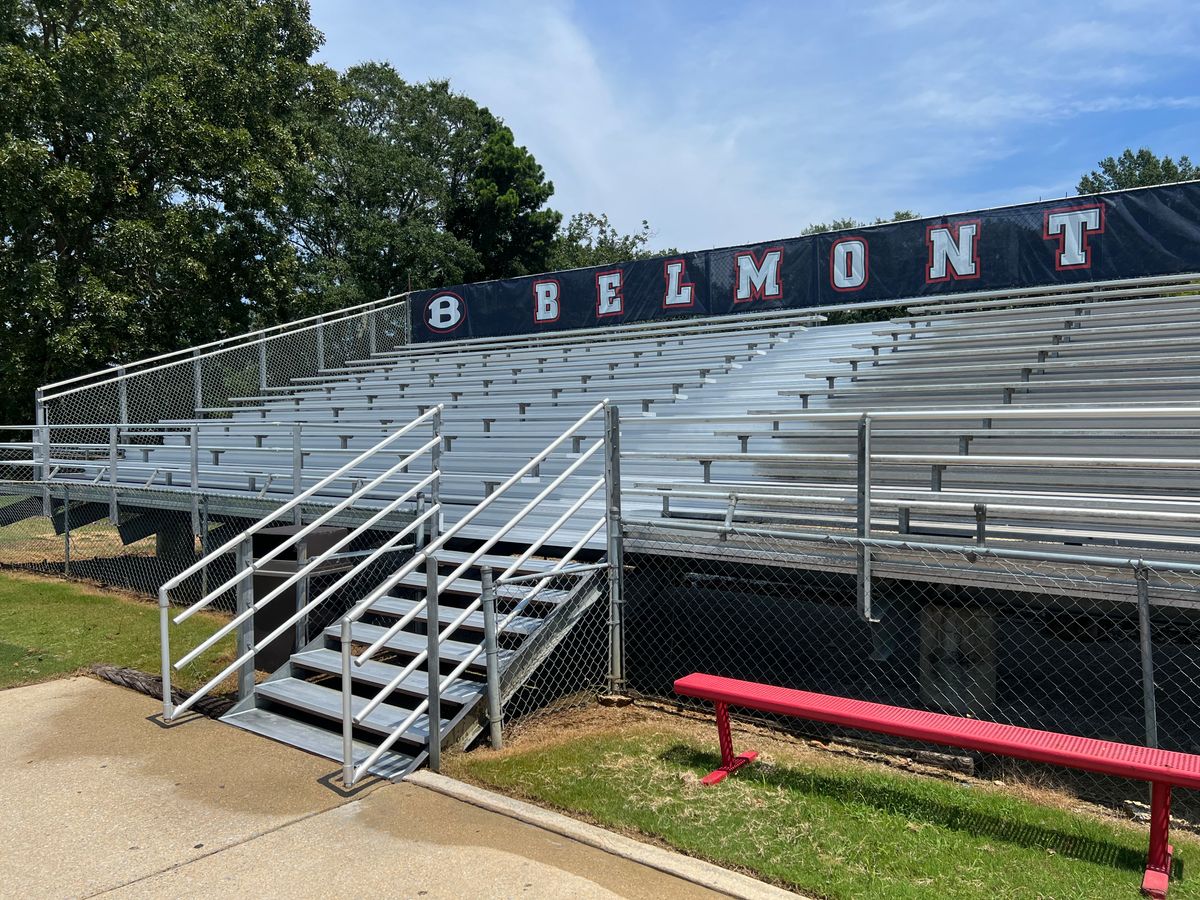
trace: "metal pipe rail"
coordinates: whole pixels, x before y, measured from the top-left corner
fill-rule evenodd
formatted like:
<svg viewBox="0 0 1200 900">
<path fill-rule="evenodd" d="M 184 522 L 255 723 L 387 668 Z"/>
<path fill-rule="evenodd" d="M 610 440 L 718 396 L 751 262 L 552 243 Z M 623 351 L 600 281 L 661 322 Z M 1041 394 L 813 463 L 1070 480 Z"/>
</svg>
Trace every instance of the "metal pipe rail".
<svg viewBox="0 0 1200 900">
<path fill-rule="evenodd" d="M 169 352 L 43 385 L 38 389 L 42 400 L 47 401 L 85 389 L 160 370 L 172 365 L 210 357 L 235 347 L 251 346 L 285 335 L 290 335 L 357 317 L 365 313 L 393 307 L 405 306 L 409 291 L 357 305 L 280 324 L 180 350 Z M 74 385 L 90 379 L 97 379 L 88 384 L 55 393 L 44 393 L 69 385 Z"/>
<path fill-rule="evenodd" d="M 540 349 L 551 349 L 563 345 L 627 340 L 631 337 L 653 339 L 660 335 L 667 340 L 677 333 L 687 334 L 698 331 L 763 328 L 765 323 L 801 327 L 820 324 L 826 319 L 811 308 L 801 310 L 774 310 L 758 313 L 654 321 L 602 327 L 523 335 L 471 338 L 440 342 L 377 355 L 378 360 L 385 361 L 390 357 L 414 358 L 420 356 L 435 356 L 450 357 L 459 351 L 469 353 L 489 352 L 497 353 L 534 346 Z M 845 308 L 832 306 L 823 311 L 840 310 Z M 896 305 L 892 301 L 876 305 Z"/>
<path fill-rule="evenodd" d="M 598 440 L 469 555 L 443 580 L 439 580 L 437 554 L 459 531 L 601 413 L 608 417 L 607 400 L 592 408 L 443 534 L 431 540 L 423 549 L 359 603 L 342 619 L 344 784 L 351 786 L 427 711 L 430 759 L 435 766 L 440 754 L 440 693 L 465 671 L 485 649 L 482 642 L 444 678 L 440 677 L 435 661 L 439 658 L 438 648 L 485 604 L 483 593 L 462 609 L 445 627 L 439 627 L 438 596 L 482 558 L 497 543 L 549 497 L 609 441 L 607 436 Z M 350 696 L 354 665 L 361 666 L 423 612 L 429 631 L 428 648 L 415 656 L 355 714 Z M 356 769 L 352 757 L 353 728 L 373 712 L 423 663 L 429 668 L 429 693 Z M 423 564 L 426 569 L 426 595 L 360 654 L 355 657 L 349 638 L 352 626 L 380 598 Z M 575 515 L 606 483 L 605 477 L 591 484 L 496 580 L 497 585 L 510 577 Z M 603 516 L 551 569 L 540 574 L 542 578 L 495 627 L 501 633 L 554 578 L 558 576 L 607 521 Z"/>
<path fill-rule="evenodd" d="M 1139 296 L 1141 291 L 1152 290 L 1159 287 L 1167 293 L 1177 293 L 1170 288 L 1180 286 L 1177 291 L 1187 291 L 1192 283 L 1200 282 L 1200 273 L 1186 273 L 1177 275 L 1135 278 L 1083 283 L 1075 285 L 1052 285 L 1021 290 L 983 291 L 945 296 L 945 302 L 927 302 L 916 297 L 908 308 L 914 312 L 935 311 L 977 310 L 984 306 L 1003 306 L 1015 303 L 1030 304 L 1081 300 L 1117 296 Z"/>
<path fill-rule="evenodd" d="M 860 410 L 798 411 L 752 411 L 745 414 L 662 416 L 645 415 L 623 417 L 622 427 L 661 427 L 665 424 L 769 424 L 797 421 L 856 421 L 866 415 L 875 421 L 914 420 L 946 420 L 977 419 L 986 421 L 997 418 L 1061 419 L 1114 418 L 1173 418 L 1200 417 L 1200 404 L 1182 404 L 1150 406 L 1133 404 L 1125 406 L 1111 404 L 1087 405 L 1074 403 L 1066 405 L 1039 405 L 1035 407 L 1006 406 L 984 407 L 977 406 L 875 410 L 865 413 Z"/>
<path fill-rule="evenodd" d="M 250 660 L 269 640 L 243 651 L 234 663 L 177 707 L 173 707 L 170 684 L 172 669 L 180 669 L 237 627 L 246 645 L 247 628 L 255 612 L 289 586 L 295 584 L 328 558 L 428 487 L 438 511 L 441 505 L 437 502 L 441 437 L 440 431 L 442 410 L 440 405 L 417 417 L 294 497 L 164 583 L 159 590 L 161 661 L 165 720 L 170 721 L 179 716 L 232 672 Z M 317 527 L 351 506 L 393 474 L 412 465 L 423 455 L 430 454 L 431 473 L 358 526 L 345 538 L 306 565 L 286 582 L 257 603 L 245 603 L 233 620 L 175 664 L 171 663 L 169 607 L 171 591 L 233 550 L 244 551 L 255 534 L 293 511 L 298 513 L 303 503 L 329 484 L 349 476 L 356 468 L 385 450 L 406 434 L 427 423 L 431 426 L 432 438 L 374 478 L 353 490 L 343 499 L 257 560 L 246 559 L 233 576 L 175 617 L 173 623 L 177 626 L 233 587 L 244 587 L 243 582 L 287 549 L 300 543 Z M 407 535 L 416 526 L 414 521 L 400 534 Z M 289 626 L 303 617 L 298 614 L 289 619 Z M 394 535 L 391 547 L 400 541 Z"/>
<path fill-rule="evenodd" d="M 866 547 L 890 550 L 910 550 L 952 553 L 972 557 L 1083 565 L 1114 568 L 1126 567 L 1136 570 L 1146 568 L 1200 577 L 1200 561 L 1192 563 L 1144 556 L 1130 557 L 1016 549 L 968 544 L 873 537 L 866 538 L 838 533 L 762 528 L 750 525 L 664 520 L 654 518 L 622 517 L 622 524 L 652 531 L 686 531 L 722 534 L 728 537 L 767 538 L 838 545 L 848 548 Z"/>
<path fill-rule="evenodd" d="M 872 545 L 868 543 L 876 523 L 871 511 L 875 503 L 898 510 L 898 531 L 905 531 L 910 508 L 922 509 L 924 514 L 951 515 L 969 508 L 951 501 L 899 502 L 879 496 L 871 471 L 876 466 L 930 466 L 932 491 L 941 491 L 942 473 L 949 467 L 972 467 L 1012 471 L 1016 469 L 1108 469 L 1186 472 L 1200 467 L 1200 461 L 1190 457 L 1119 456 L 1022 454 L 1012 455 L 980 455 L 929 453 L 881 453 L 872 451 L 872 426 L 877 423 L 912 421 L 976 420 L 987 429 L 997 419 L 1016 419 L 1030 421 L 1099 420 L 1110 428 L 1114 419 L 1150 421 L 1200 417 L 1200 405 L 1123 406 L 1107 404 L 1094 406 L 984 407 L 786 412 L 752 411 L 744 415 L 689 416 L 656 418 L 636 417 L 626 420 L 627 427 L 661 426 L 664 422 L 768 426 L 778 434 L 782 422 L 857 422 L 857 449 L 851 453 L 817 452 L 782 453 L 645 451 L 626 454 L 632 459 L 656 460 L 687 459 L 700 462 L 704 483 L 710 483 L 713 461 L 751 463 L 822 463 L 855 467 L 854 531 L 861 540 L 856 546 L 859 616 L 870 623 L 878 621 L 872 610 Z M 1135 511 L 1139 522 L 1148 524 L 1137 535 L 1121 535 L 1141 543 L 1172 543 L 1171 532 L 1195 519 L 1186 512 Z M 986 542 L 988 514 L 999 515 L 1017 520 L 1046 514 L 1041 510 L 1015 504 L 973 502 L 969 507 L 975 518 L 975 548 Z M 730 529 L 736 525 L 738 503 L 770 502 L 748 499 L 752 487 L 729 493 L 722 528 Z M 1069 531 L 1042 534 L 1039 540 L 1067 539 Z M 993 536 L 1009 537 L 1009 527 L 992 525 Z M 1084 509 L 1059 509 L 1059 513 L 1087 513 L 1090 503 Z M 830 503 L 833 497 L 814 498 L 809 502 Z M 806 517 L 796 516 L 795 525 L 807 525 Z"/>
<path fill-rule="evenodd" d="M 570 439 L 604 409 L 606 404 L 602 402 L 596 405 L 505 481 L 441 535 L 435 538 L 418 554 L 398 572 L 389 578 L 348 613 L 355 622 L 375 602 L 383 596 L 404 578 L 422 565 L 426 557 L 440 549 L 461 530 L 554 452 L 557 448 Z M 365 656 L 358 659 L 360 665 L 371 657 Z"/>
</svg>

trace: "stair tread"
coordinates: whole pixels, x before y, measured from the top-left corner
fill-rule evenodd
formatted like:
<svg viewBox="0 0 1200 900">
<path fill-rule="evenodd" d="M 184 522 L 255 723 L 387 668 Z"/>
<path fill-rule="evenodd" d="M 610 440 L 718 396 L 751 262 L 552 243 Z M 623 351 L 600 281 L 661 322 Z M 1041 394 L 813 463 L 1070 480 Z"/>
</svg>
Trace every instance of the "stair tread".
<svg viewBox="0 0 1200 900">
<path fill-rule="evenodd" d="M 342 691 L 296 678 L 289 677 L 262 683 L 255 687 L 256 695 L 318 715 L 340 721 L 342 716 Z M 360 723 L 360 727 L 384 735 L 389 735 L 410 715 L 411 710 L 384 703 L 378 707 Z M 406 737 L 413 741 L 423 743 L 427 741 L 429 732 L 428 717 L 421 713 L 406 731 Z M 353 711 L 357 715 L 368 702 L 368 698 L 355 696 L 351 699 Z M 449 720 L 442 719 L 443 727 L 449 725 Z"/>
<path fill-rule="evenodd" d="M 389 640 L 385 646 L 391 650 L 415 655 L 425 650 L 427 645 L 427 636 L 404 631 L 400 631 Z M 460 662 L 473 652 L 478 645 L 449 640 L 442 641 L 440 657 L 445 661 Z M 352 624 L 352 641 L 371 644 L 385 633 L 386 628 L 359 622 Z M 340 625 L 333 625 L 326 629 L 326 636 L 340 641 Z M 499 661 L 502 668 L 513 654 L 512 650 L 502 648 L 499 652 Z M 481 651 L 470 666 L 481 669 L 487 668 L 484 655 Z"/>
<path fill-rule="evenodd" d="M 420 601 L 411 599 L 383 597 L 370 607 L 370 612 L 399 617 L 411 611 Z M 542 623 L 541 619 L 517 615 L 505 628 L 504 632 L 526 636 L 537 630 Z M 440 605 L 438 611 L 439 624 L 447 625 L 461 614 L 462 610 L 456 607 Z M 460 626 L 481 631 L 484 627 L 484 616 L 482 610 L 477 610 L 469 615 Z M 426 621 L 426 616 L 422 613 L 416 620 Z M 501 621 L 504 615 L 501 611 L 497 617 Z"/>
<path fill-rule="evenodd" d="M 337 650 L 319 648 L 294 654 L 291 658 L 293 663 L 311 671 L 340 675 L 342 660 L 341 653 Z M 354 681 L 380 686 L 387 684 L 401 671 L 401 667 L 371 659 L 361 666 L 354 666 Z M 442 692 L 442 701 L 463 704 L 473 702 L 485 692 L 485 684 L 463 679 L 458 679 Z M 396 691 L 423 698 L 428 693 L 428 680 L 426 671 L 418 670 L 409 674 L 397 687 Z"/>
<path fill-rule="evenodd" d="M 342 762 L 342 734 L 266 710 L 250 709 L 222 717 L 222 721 L 233 726 L 338 762 Z M 371 769 L 371 773 L 385 778 L 396 779 L 410 771 L 419 762 L 417 757 L 389 750 L 385 752 Z M 361 765 L 375 749 L 371 744 L 356 740 L 353 746 L 354 764 Z"/>
<path fill-rule="evenodd" d="M 447 587 L 442 589 L 442 593 L 479 597 L 482 592 L 481 581 L 460 577 Z M 508 584 L 498 586 L 496 590 L 497 596 L 509 599 L 519 599 L 529 592 L 531 584 Z M 539 592 L 534 601 L 549 604 L 559 604 L 568 597 L 569 591 L 547 588 Z M 426 586 L 426 575 L 422 570 L 409 574 L 398 583 L 397 587 L 417 589 L 424 592 Z"/>
<path fill-rule="evenodd" d="M 513 564 L 518 557 L 503 555 L 485 554 L 476 561 L 475 566 L 490 566 L 499 571 L 503 571 Z M 532 573 L 546 570 L 557 565 L 557 560 L 532 558 L 519 565 L 518 571 Z M 439 562 L 449 563 L 457 566 L 467 561 L 473 554 L 463 551 L 451 551 L 442 549 L 437 552 Z"/>
</svg>

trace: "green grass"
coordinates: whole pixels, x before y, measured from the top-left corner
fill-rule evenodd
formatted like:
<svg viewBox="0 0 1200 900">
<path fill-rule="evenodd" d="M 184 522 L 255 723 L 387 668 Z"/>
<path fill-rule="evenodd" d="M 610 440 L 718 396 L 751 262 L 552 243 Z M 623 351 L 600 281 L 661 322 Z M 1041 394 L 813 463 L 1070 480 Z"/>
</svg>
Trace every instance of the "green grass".
<svg viewBox="0 0 1200 900">
<path fill-rule="evenodd" d="M 0 573 L 0 689 L 70 674 L 94 663 L 108 663 L 157 673 L 160 667 L 159 614 L 156 604 L 70 582 L 31 576 Z M 192 689 L 217 673 L 232 658 L 233 640 L 227 638 L 199 658 L 195 664 L 178 673 L 176 685 Z M 180 626 L 172 626 L 172 639 L 174 648 L 189 649 L 210 635 L 224 620 L 217 616 L 199 612 Z"/>
<path fill-rule="evenodd" d="M 611 828 L 649 835 L 685 852 L 747 871 L 812 896 L 836 898 L 1138 898 L 1146 847 L 1146 831 L 1121 822 L 1034 803 L 985 782 L 960 783 L 902 773 L 816 751 L 777 752 L 770 762 L 751 765 L 716 787 L 705 788 L 696 781 L 718 764 L 712 746 L 694 731 L 669 725 L 599 730 L 534 746 L 518 745 L 499 754 L 480 751 L 448 759 L 451 774 L 571 812 Z M 1200 841 L 1175 831 L 1176 877 L 1171 889 L 1172 898 L 1200 897 L 1200 881 L 1180 880 L 1180 862 L 1200 858 Z"/>
</svg>

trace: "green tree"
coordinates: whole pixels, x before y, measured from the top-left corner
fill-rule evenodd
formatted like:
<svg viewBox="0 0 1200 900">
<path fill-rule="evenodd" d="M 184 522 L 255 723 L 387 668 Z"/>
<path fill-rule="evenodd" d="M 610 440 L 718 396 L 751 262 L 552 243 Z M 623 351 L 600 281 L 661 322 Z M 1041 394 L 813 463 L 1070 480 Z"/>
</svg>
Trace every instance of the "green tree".
<svg viewBox="0 0 1200 900">
<path fill-rule="evenodd" d="M 836 219 L 828 223 L 817 223 L 811 224 L 802 230 L 801 234 L 806 236 L 830 231 L 847 230 L 864 227 L 870 225 L 886 224 L 892 222 L 920 218 L 919 214 L 910 210 L 898 210 L 893 213 L 892 217 L 887 219 L 878 217 L 872 222 L 856 220 L 852 218 Z"/>
<path fill-rule="evenodd" d="M 302 0 L 145 0 L 4 0 L 0 17 L 0 286 L 5 308 L 0 336 L 0 415 L 7 421 L 29 421 L 35 385 L 114 362 L 197 342 L 287 315 L 296 273 L 296 257 L 280 224 L 283 198 L 311 151 L 310 125 L 332 96 L 332 73 L 308 63 L 320 40 Z"/>
<path fill-rule="evenodd" d="M 672 249 L 654 250 L 650 248 L 653 233 L 648 222 L 643 220 L 639 229 L 631 234 L 622 234 L 611 223 L 607 215 L 587 212 L 573 214 L 556 236 L 550 263 L 551 270 L 560 270 L 603 265 L 678 252 Z"/>
<path fill-rule="evenodd" d="M 1157 157 L 1150 149 L 1144 147 L 1135 152 L 1128 148 L 1118 157 L 1107 157 L 1099 162 L 1099 168 L 1082 176 L 1077 186 L 1078 194 L 1086 194 L 1190 180 L 1200 178 L 1200 167 L 1193 165 L 1187 155 L 1180 156 L 1177 162 L 1168 156 Z"/>
<path fill-rule="evenodd" d="M 337 109 L 314 122 L 319 150 L 288 200 L 292 239 L 304 268 L 302 280 L 308 308 L 343 306 L 417 288 L 525 274 L 546 269 L 560 214 L 545 207 L 554 188 L 528 151 L 516 145 L 512 133 L 498 118 L 466 96 L 453 92 L 445 80 L 411 85 L 386 63 L 367 63 L 349 68 L 340 78 Z"/>
<path fill-rule="evenodd" d="M 554 190 L 542 168 L 525 148 L 516 145 L 510 128 L 499 126 L 490 131 L 480 153 L 479 165 L 461 195 L 449 209 L 447 224 L 449 232 L 473 246 L 478 256 L 478 263 L 470 274 L 471 279 L 505 278 L 545 271 L 548 266 L 556 233 L 562 218 L 561 213 L 544 207 Z"/>
</svg>

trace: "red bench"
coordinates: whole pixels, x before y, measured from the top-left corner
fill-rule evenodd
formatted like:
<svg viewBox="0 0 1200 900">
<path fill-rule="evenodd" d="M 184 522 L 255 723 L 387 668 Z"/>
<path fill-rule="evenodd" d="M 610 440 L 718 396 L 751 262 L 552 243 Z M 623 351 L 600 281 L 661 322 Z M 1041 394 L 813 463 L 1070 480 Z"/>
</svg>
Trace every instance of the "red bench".
<svg viewBox="0 0 1200 900">
<path fill-rule="evenodd" d="M 680 695 L 711 701 L 715 704 L 722 766 L 703 779 L 704 784 L 715 784 L 758 756 L 754 750 L 734 755 L 727 707 L 734 706 L 953 747 L 1146 781 L 1152 785 L 1150 841 L 1142 892 L 1153 898 L 1166 898 L 1173 850 L 1168 841 L 1172 786 L 1200 789 L 1200 756 L 1093 739 L 772 686 L 695 672 L 676 681 L 673 688 Z"/>
</svg>

